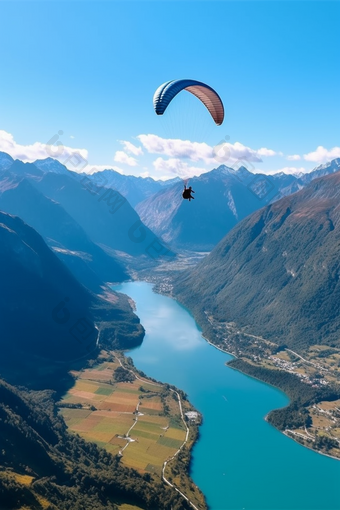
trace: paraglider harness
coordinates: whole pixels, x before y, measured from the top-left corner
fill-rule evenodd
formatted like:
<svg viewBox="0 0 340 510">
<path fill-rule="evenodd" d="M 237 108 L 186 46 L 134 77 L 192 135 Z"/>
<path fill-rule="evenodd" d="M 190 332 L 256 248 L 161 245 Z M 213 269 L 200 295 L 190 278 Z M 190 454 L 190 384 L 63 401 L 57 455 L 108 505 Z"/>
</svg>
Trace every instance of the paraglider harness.
<svg viewBox="0 0 340 510">
<path fill-rule="evenodd" d="M 184 190 L 182 194 L 183 199 L 189 199 L 190 202 L 192 198 L 193 199 L 195 198 L 190 194 L 192 193 L 196 193 L 192 190 L 191 186 L 188 188 L 187 189 L 185 184 L 184 186 Z"/>
</svg>

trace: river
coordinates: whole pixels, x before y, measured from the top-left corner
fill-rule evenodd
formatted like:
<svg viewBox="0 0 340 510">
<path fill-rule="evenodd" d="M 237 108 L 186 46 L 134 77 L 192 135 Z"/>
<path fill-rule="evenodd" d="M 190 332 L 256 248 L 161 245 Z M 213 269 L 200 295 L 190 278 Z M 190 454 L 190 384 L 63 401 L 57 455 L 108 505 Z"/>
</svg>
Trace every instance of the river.
<svg viewBox="0 0 340 510">
<path fill-rule="evenodd" d="M 186 392 L 190 401 L 203 415 L 203 424 L 200 428 L 200 436 L 192 451 L 191 477 L 204 493 L 210 510 L 340 510 L 340 462 L 313 452 L 289 439 L 266 422 L 263 417 L 271 410 L 288 404 L 288 397 L 280 391 L 232 369 L 224 364 L 232 357 L 211 346 L 202 338 L 201 331 L 190 313 L 173 299 L 154 293 L 151 284 L 144 282 L 127 282 L 113 288 L 117 291 L 123 292 L 132 298 L 136 304 L 136 311 L 147 333 L 141 346 L 128 352 L 136 367 L 155 379 L 175 385 Z"/>
</svg>

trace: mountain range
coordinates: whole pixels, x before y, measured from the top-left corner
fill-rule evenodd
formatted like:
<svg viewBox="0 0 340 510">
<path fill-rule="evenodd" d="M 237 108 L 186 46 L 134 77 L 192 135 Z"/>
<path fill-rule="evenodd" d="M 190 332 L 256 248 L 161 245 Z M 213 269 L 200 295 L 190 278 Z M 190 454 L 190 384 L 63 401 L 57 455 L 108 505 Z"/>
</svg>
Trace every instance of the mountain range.
<svg viewBox="0 0 340 510">
<path fill-rule="evenodd" d="M 240 221 L 253 212 L 274 201 L 298 191 L 315 178 L 335 172 L 340 169 L 340 158 L 318 168 L 308 174 L 298 176 L 281 173 L 270 175 L 250 173 L 245 167 L 241 167 L 237 170 L 222 165 L 216 169 L 191 179 L 190 184 L 195 192 L 194 201 L 183 200 L 181 196 L 182 188 L 180 183 L 163 189 L 137 205 L 136 209 L 143 222 L 154 232 L 177 250 L 186 249 L 201 251 L 209 251 Z"/>
<path fill-rule="evenodd" d="M 73 382 L 70 370 L 96 358 L 100 348 L 128 349 L 140 345 L 145 333 L 126 296 L 113 292 L 107 283 L 126 280 L 140 260 L 150 260 L 150 269 L 158 263 L 159 248 L 165 242 L 181 250 L 213 250 L 197 266 L 184 272 L 173 283 L 174 296 L 187 306 L 204 325 L 212 316 L 217 323 L 225 323 L 272 341 L 273 354 L 288 347 L 303 354 L 316 343 L 339 348 L 340 309 L 340 205 L 340 158 L 305 175 L 254 175 L 243 166 L 237 170 L 222 166 L 191 180 L 196 199 L 190 203 L 181 198 L 182 183 L 176 179 L 166 184 L 107 171 L 90 177 L 73 173 L 51 158 L 26 164 L 0 152 L 0 325 L 0 451 L 2 470 L 0 478 L 0 501 L 5 507 L 66 509 L 70 506 L 115 510 L 122 501 L 143 508 L 189 508 L 189 504 L 170 488 L 122 465 L 116 457 L 68 432 L 56 406 L 57 396 L 63 394 Z M 288 408 L 270 413 L 268 420 L 283 430 L 292 423 L 305 424 L 306 406 L 322 400 L 336 400 L 340 393 L 332 387 L 314 389 L 285 371 L 260 367 L 241 358 L 232 360 L 232 366 L 281 387 L 293 399 Z M 172 260 L 175 251 L 169 250 L 166 255 Z"/>
<path fill-rule="evenodd" d="M 301 350 L 326 338 L 330 345 L 336 343 L 337 314 L 334 300 L 337 295 L 336 279 L 333 274 L 336 269 L 337 229 L 337 192 L 340 158 L 318 167 L 312 173 L 297 176 L 280 173 L 272 176 L 254 175 L 243 167 L 236 170 L 222 166 L 191 180 L 197 195 L 192 203 L 181 199 L 181 182 L 167 185 L 136 207 L 140 217 L 120 193 L 67 170 L 63 165 L 50 158 L 27 164 L 0 153 L 0 209 L 21 217 L 43 237 L 47 244 L 72 273 L 80 290 L 72 294 L 84 295 L 92 321 L 93 305 L 92 292 L 110 297 L 112 303 L 117 301 L 105 283 L 111 281 L 122 281 L 128 277 L 128 268 L 139 258 L 147 258 L 147 247 L 163 239 L 174 245 L 192 250 L 209 249 L 216 243 L 216 248 L 190 274 L 188 284 L 175 289 L 180 297 L 194 307 L 208 307 L 218 317 L 231 318 L 241 325 L 245 324 L 281 340 L 284 335 L 287 345 L 296 345 L 297 332 L 310 331 L 301 345 Z M 128 304 L 119 301 L 116 312 L 123 310 L 126 315 L 122 320 L 135 322 Z M 14 219 L 4 214 L 3 237 L 15 229 L 5 224 Z M 102 340 L 110 342 L 110 335 L 103 329 Z M 124 343 L 123 336 L 117 334 L 115 344 Z M 326 325 L 322 319 L 325 315 L 332 318 Z M 59 293 L 54 301 L 59 302 L 64 298 Z M 145 223 L 152 224 L 153 231 L 146 228 Z M 25 253 L 29 243 L 23 240 Z M 33 256 L 30 263 L 37 264 Z M 137 326 L 136 337 L 141 334 Z M 313 246 L 313 256 L 308 252 Z M 22 268 L 15 268 L 19 275 Z"/>
<path fill-rule="evenodd" d="M 238 222 L 253 212 L 270 203 L 300 190 L 314 179 L 338 171 L 340 167 L 340 158 L 318 167 L 308 174 L 290 175 L 281 172 L 273 175 L 254 174 L 243 166 L 236 170 L 223 165 L 190 180 L 190 184 L 195 192 L 195 200 L 190 202 L 182 199 L 182 180 L 177 177 L 164 182 L 146 178 L 122 175 L 113 170 L 103 170 L 90 175 L 73 173 L 55 159 L 49 158 L 25 164 L 4 153 L 0 153 L 0 194 L 5 195 L 13 185 L 13 179 L 25 179 L 47 198 L 57 203 L 89 238 L 114 259 L 109 280 L 120 281 L 127 267 L 133 266 L 137 257 L 150 261 L 158 259 L 157 250 L 166 256 L 173 257 L 176 250 L 210 251 Z M 79 277 L 85 270 L 79 258 L 79 253 L 87 250 L 72 248 L 71 244 L 56 238 L 55 245 L 64 261 L 73 266 Z M 10 197 L 3 197 L 1 207 L 14 214 L 20 214 L 26 219 L 22 207 L 12 206 Z M 91 271 L 87 274 L 86 281 L 93 280 Z M 44 213 L 36 207 L 37 215 Z M 93 281 L 92 288 L 99 285 Z M 33 221 L 28 214 L 27 221 Z M 33 225 L 39 231 L 38 223 Z"/>
<path fill-rule="evenodd" d="M 162 251 L 170 256 L 175 256 L 142 222 L 127 200 L 117 190 L 96 186 L 84 177 L 69 171 L 57 161 L 50 158 L 33 163 L 24 163 L 13 159 L 5 153 L 0 153 L 0 210 L 19 216 L 40 233 L 48 244 L 81 282 L 93 291 L 98 292 L 105 282 L 120 282 L 128 277 L 127 265 L 132 265 L 139 258 L 153 265 Z"/>
<path fill-rule="evenodd" d="M 125 269 L 120 262 L 103 251 L 99 246 L 92 242 L 84 230 L 65 210 L 62 206 L 55 201 L 46 197 L 33 186 L 28 179 L 13 178 L 11 183 L 11 187 L 4 192 L 0 194 L 0 209 L 14 215 L 18 216 L 40 233 L 48 244 L 81 282 L 93 291 L 99 292 L 105 281 L 117 282 L 122 281 L 128 277 Z"/>
<path fill-rule="evenodd" d="M 146 178 L 131 176 L 133 175 L 128 176 L 121 174 L 113 170 L 103 170 L 88 176 L 96 185 L 115 189 L 121 193 L 129 202 L 134 207 L 139 203 L 148 198 L 157 192 L 182 180 L 178 177 L 164 181 L 159 180 L 157 181 L 151 178 L 146 177 Z"/>
</svg>

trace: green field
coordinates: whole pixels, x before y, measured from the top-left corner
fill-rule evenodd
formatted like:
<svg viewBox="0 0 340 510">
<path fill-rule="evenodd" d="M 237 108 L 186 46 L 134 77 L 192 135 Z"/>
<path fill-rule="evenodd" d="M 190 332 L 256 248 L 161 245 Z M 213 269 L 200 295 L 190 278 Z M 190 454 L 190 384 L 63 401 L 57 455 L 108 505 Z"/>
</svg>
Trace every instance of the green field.
<svg viewBox="0 0 340 510">
<path fill-rule="evenodd" d="M 94 392 L 97 394 L 101 395 L 105 395 L 107 396 L 112 394 L 113 392 L 112 388 L 107 388 L 103 386 L 101 386 Z"/>
</svg>

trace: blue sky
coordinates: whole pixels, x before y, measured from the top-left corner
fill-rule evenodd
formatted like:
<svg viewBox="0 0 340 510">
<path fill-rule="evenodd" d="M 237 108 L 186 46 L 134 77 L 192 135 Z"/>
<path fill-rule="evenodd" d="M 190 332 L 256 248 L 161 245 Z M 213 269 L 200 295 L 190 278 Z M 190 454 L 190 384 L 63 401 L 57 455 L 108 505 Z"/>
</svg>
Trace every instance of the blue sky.
<svg viewBox="0 0 340 510">
<path fill-rule="evenodd" d="M 0 149 L 27 161 L 48 156 L 54 150 L 46 146 L 56 133 L 64 148 L 58 158 L 75 171 L 87 163 L 86 171 L 112 167 L 123 173 L 164 178 L 197 174 L 219 165 L 226 151 L 230 156 L 224 163 L 235 167 L 242 161 L 250 170 L 268 172 L 297 169 L 307 171 L 335 157 L 340 157 L 339 124 L 340 112 L 339 89 L 339 38 L 340 2 L 199 1 L 51 2 L 15 2 L 0 2 L 2 26 L 0 33 L 1 44 Z M 206 82 L 216 89 L 224 102 L 226 115 L 222 126 L 217 127 L 197 99 L 184 92 L 173 101 L 163 118 L 155 116 L 151 99 L 155 90 L 162 82 L 179 78 L 190 78 Z M 221 142 L 229 144 L 219 151 L 212 148 Z M 85 163 L 73 156 L 74 152 L 79 152 Z"/>
</svg>

